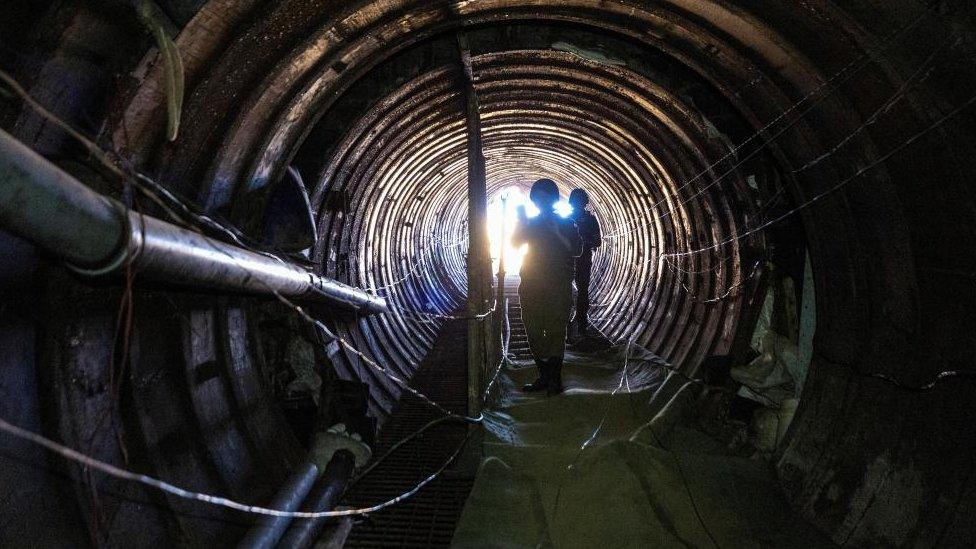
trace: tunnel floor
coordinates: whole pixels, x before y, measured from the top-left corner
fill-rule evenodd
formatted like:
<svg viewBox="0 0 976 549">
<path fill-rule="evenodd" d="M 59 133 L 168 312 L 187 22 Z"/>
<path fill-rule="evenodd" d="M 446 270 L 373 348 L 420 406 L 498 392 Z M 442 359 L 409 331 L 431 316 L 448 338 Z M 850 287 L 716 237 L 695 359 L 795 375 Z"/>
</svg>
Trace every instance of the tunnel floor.
<svg viewBox="0 0 976 549">
<path fill-rule="evenodd" d="M 449 545 L 456 524 L 473 482 L 473 476 L 446 472 L 409 499 L 355 522 L 344 547 L 439 547 Z M 353 507 L 363 507 L 393 498 L 414 487 L 419 480 L 428 476 L 450 457 L 465 438 L 467 426 L 451 423 L 439 425 L 407 443 L 356 484 L 346 495 L 342 504 Z M 467 332 L 464 320 L 447 320 L 433 347 L 412 379 L 411 386 L 453 412 L 465 415 L 467 410 L 466 343 Z M 394 444 L 413 433 L 441 415 L 411 393 L 405 393 L 387 425 L 380 430 L 374 455 L 382 455 Z"/>
<path fill-rule="evenodd" d="M 565 392 L 555 397 L 521 393 L 520 387 L 536 375 L 527 347 L 515 288 L 510 285 L 511 361 L 501 374 L 499 396 L 486 414 L 483 461 L 451 543 L 455 547 L 646 547 L 651 539 L 654 547 L 833 547 L 821 533 L 791 511 L 767 461 L 732 456 L 725 444 L 684 422 L 660 435 L 652 421 L 662 407 L 653 400 L 666 375 L 665 362 L 645 350 L 624 342 L 596 352 L 567 351 L 563 375 Z"/>
<path fill-rule="evenodd" d="M 481 463 L 475 477 L 457 466 L 405 502 L 354 523 L 346 547 L 541 547 L 644 546 L 652 539 L 655 547 L 833 547 L 829 540 L 790 510 L 767 460 L 734 456 L 728 445 L 684 420 L 662 432 L 654 421 L 663 406 L 654 399 L 668 371 L 666 362 L 643 349 L 624 341 L 596 351 L 567 350 L 563 394 L 555 397 L 521 393 L 520 387 L 536 375 L 521 320 L 516 278 L 506 283 L 510 329 L 509 361 L 498 378 L 498 389 L 486 413 Z M 465 439 L 465 427 L 446 423 L 411 441 L 355 486 L 344 499 L 347 506 L 363 506 L 396 496 L 439 467 Z M 457 413 L 466 413 L 465 321 L 448 320 L 411 385 Z M 380 434 L 376 455 L 437 417 L 437 412 L 409 393 Z"/>
</svg>

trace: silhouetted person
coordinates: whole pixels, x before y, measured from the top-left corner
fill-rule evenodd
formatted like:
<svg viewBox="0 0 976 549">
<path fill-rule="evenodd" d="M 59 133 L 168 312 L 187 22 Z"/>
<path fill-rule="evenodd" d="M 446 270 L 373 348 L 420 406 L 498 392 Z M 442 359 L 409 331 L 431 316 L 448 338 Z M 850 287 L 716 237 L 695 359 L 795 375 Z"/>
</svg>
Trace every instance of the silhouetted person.
<svg viewBox="0 0 976 549">
<path fill-rule="evenodd" d="M 569 203 L 573 208 L 573 212 L 570 217 L 575 221 L 579 234 L 582 240 L 582 252 L 576 260 L 575 279 L 577 289 L 575 322 L 580 336 L 586 336 L 589 329 L 588 313 L 589 309 L 589 288 L 591 276 L 593 250 L 601 245 L 602 239 L 600 226 L 595 216 L 585 209 L 589 201 L 588 194 L 582 189 L 574 189 L 569 196 Z"/>
<path fill-rule="evenodd" d="M 517 224 L 512 237 L 514 246 L 529 245 L 521 266 L 519 291 L 523 320 L 527 333 L 529 346 L 539 370 L 539 379 L 523 387 L 526 392 L 545 390 L 550 396 L 562 391 L 561 372 L 568 325 L 573 305 L 572 288 L 576 258 L 581 253 L 582 243 L 573 221 L 555 214 L 554 206 L 559 199 L 559 189 L 551 179 L 540 179 L 533 184 L 529 197 L 541 212 L 534 218 L 527 218 L 524 207 L 519 207 Z"/>
</svg>

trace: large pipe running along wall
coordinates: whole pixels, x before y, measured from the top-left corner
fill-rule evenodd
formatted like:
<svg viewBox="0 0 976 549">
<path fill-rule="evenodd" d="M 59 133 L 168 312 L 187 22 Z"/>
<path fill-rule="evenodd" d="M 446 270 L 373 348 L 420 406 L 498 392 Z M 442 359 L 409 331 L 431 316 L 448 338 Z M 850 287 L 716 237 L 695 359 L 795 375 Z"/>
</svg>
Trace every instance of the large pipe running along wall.
<svg viewBox="0 0 976 549">
<path fill-rule="evenodd" d="M 76 272 L 97 277 L 123 274 L 129 268 L 143 278 L 205 290 L 214 289 L 232 293 L 252 293 L 328 303 L 334 307 L 368 314 L 387 312 L 385 300 L 358 289 L 326 279 L 282 259 L 224 243 L 176 225 L 136 212 L 91 190 L 0 129 L 0 226 L 64 261 Z"/>
<path fill-rule="evenodd" d="M 946 369 L 971 370 L 976 351 L 973 285 L 974 254 L 956 243 L 976 241 L 976 209 L 970 177 L 976 171 L 972 112 L 964 112 L 913 142 L 903 155 L 883 156 L 969 100 L 976 87 L 971 7 L 965 1 L 827 2 L 761 2 L 674 0 L 650 3 L 610 0 L 434 2 L 293 0 L 271 4 L 214 0 L 205 4 L 178 36 L 189 84 L 180 139 L 164 144 L 162 74 L 149 55 L 139 87 L 121 94 L 128 106 L 114 123 L 110 138 L 169 187 L 246 226 L 283 170 L 294 161 L 304 168 L 321 225 L 315 256 L 323 275 L 379 287 L 395 282 L 410 270 L 410 258 L 426 257 L 415 276 L 385 291 L 396 310 L 386 318 L 334 323 L 334 328 L 367 354 L 409 375 L 438 330 L 409 311 L 450 312 L 463 294 L 463 147 L 460 102 L 449 59 L 434 52 L 411 74 L 390 67 L 458 28 L 497 30 L 516 45 L 474 46 L 483 111 L 490 192 L 547 174 L 566 186 L 590 186 L 598 215 L 610 236 L 597 266 L 596 313 L 613 336 L 634 338 L 692 371 L 700 357 L 722 349 L 735 328 L 735 300 L 701 303 L 746 277 L 763 235 L 676 260 L 686 279 L 654 257 L 706 247 L 764 220 L 743 178 L 776 172 L 791 203 L 803 204 L 871 165 L 869 172 L 796 214 L 808 242 L 818 299 L 814 358 L 799 409 L 778 462 L 778 473 L 796 509 L 840 542 L 852 545 L 961 544 L 974 537 L 976 432 L 970 418 L 976 411 L 968 380 L 955 377 L 927 392 L 910 389 Z M 163 477 L 233 494 L 268 494 L 255 472 L 270 470 L 280 479 L 295 460 L 294 442 L 282 439 L 274 410 L 255 405 L 261 361 L 247 305 L 179 303 L 182 320 L 173 326 L 155 309 L 137 315 L 133 405 L 149 466 Z M 605 58 L 623 58 L 622 67 L 583 59 L 542 43 L 527 46 L 505 27 L 516 23 L 541 29 L 557 25 L 606 37 Z M 744 164 L 714 187 L 709 183 L 754 150 L 739 148 L 703 178 L 694 177 L 728 152 L 722 132 L 739 144 L 747 137 L 703 114 L 694 92 L 704 84 L 723 99 L 722 107 L 760 136 L 766 163 Z M 374 414 L 390 410 L 400 389 L 343 349 L 334 361 L 340 375 L 369 381 Z M 45 357 L 52 372 L 110 345 L 96 336 L 112 316 L 78 311 L 87 344 Z M 664 56 L 682 69 L 650 75 L 619 43 Z M 181 528 L 196 540 L 219 539 L 222 526 L 181 516 Z M 78 339 L 76 326 L 52 325 L 46 335 L 53 345 Z M 64 441 L 85 434 L 79 415 L 59 422 Z M 381 86 L 359 104 L 348 97 L 370 78 Z M 162 356 L 186 369 L 187 383 L 158 366 Z M 179 425 L 195 426 L 182 446 L 166 444 Z M 40 71 L 35 90 L 61 85 Z M 860 374 L 883 372 L 902 386 Z M 179 405 L 159 391 L 186 396 Z M 150 328 L 164 324 L 168 338 Z"/>
</svg>

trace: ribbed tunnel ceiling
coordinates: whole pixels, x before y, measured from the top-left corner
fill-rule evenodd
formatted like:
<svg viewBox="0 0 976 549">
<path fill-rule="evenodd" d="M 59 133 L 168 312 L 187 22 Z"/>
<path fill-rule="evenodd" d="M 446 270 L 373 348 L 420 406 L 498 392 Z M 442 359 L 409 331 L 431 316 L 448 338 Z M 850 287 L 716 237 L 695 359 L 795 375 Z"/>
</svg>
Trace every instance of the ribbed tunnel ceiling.
<svg viewBox="0 0 976 549">
<path fill-rule="evenodd" d="M 852 174 L 851 166 L 867 166 L 930 121 L 967 98 L 960 86 L 938 87 L 948 73 L 968 72 L 945 47 L 945 28 L 933 11 L 908 1 L 891 10 L 863 2 L 840 9 L 831 4 L 762 3 L 761 7 L 694 1 L 643 3 L 576 0 L 556 4 L 502 0 L 453 3 L 369 1 L 339 16 L 317 16 L 312 3 L 277 8 L 224 52 L 188 101 L 189 121 L 183 139 L 165 158 L 163 174 L 185 183 L 211 173 L 201 195 L 215 208 L 232 200 L 236 211 L 292 157 L 303 170 L 317 206 L 329 191 L 345 190 L 351 206 L 341 219 L 321 207 L 318 256 L 326 273 L 347 273 L 351 282 L 381 286 L 399 281 L 423 257 L 419 275 L 385 291 L 399 309 L 445 312 L 460 302 L 463 285 L 463 142 L 451 29 L 460 21 L 471 28 L 491 191 L 549 174 L 564 186 L 586 186 L 609 236 L 595 275 L 597 313 L 614 336 L 631 336 L 691 371 L 702 357 L 727 350 L 737 319 L 736 285 L 762 256 L 763 238 L 787 238 L 776 248 L 781 254 L 808 239 L 818 297 L 815 359 L 780 472 L 797 506 L 816 523 L 843 536 L 875 535 L 836 518 L 858 513 L 866 523 L 884 524 L 898 501 L 918 500 L 916 491 L 892 486 L 867 506 L 850 500 L 862 481 L 832 482 L 838 474 L 852 480 L 881 455 L 911 455 L 912 449 L 882 435 L 918 411 L 893 388 L 854 381 L 838 362 L 922 380 L 945 368 L 896 343 L 894 334 L 916 329 L 955 343 L 944 352 L 968 364 L 975 349 L 966 323 L 947 323 L 938 306 L 914 310 L 912 294 L 954 308 L 953 284 L 919 275 L 920 262 L 957 263 L 921 250 L 916 260 L 909 250 L 943 233 L 917 220 L 973 200 L 958 178 L 965 168 L 915 164 L 897 156 L 840 197 L 822 202 L 766 232 L 707 253 L 675 259 L 677 271 L 656 261 L 656 255 L 706 247 L 763 222 L 766 202 L 779 195 L 779 208 L 802 203 Z M 424 352 L 437 328 L 408 314 L 365 320 L 347 334 L 363 348 L 407 372 Z M 934 418 L 912 427 L 913 439 L 960 457 L 951 468 L 924 466 L 925 507 L 939 506 L 936 491 L 959 494 L 965 458 L 950 451 L 944 435 L 972 431 Z M 901 88 L 906 96 L 896 116 L 884 117 L 864 133 L 859 126 Z M 625 64 L 598 63 L 553 48 L 560 41 Z M 215 109 L 234 113 L 233 125 L 216 130 L 210 117 L 191 117 Z M 931 54 L 936 63 L 926 85 L 907 81 Z M 935 194 L 915 191 L 913 180 L 944 180 Z M 846 146 L 811 169 L 794 171 L 841 143 Z M 948 142 L 925 142 L 933 154 L 945 157 Z M 211 103 L 219 95 L 244 104 L 228 109 Z M 907 216 L 897 204 L 929 204 Z M 726 156 L 758 131 L 761 136 Z M 360 367 L 358 377 L 378 377 Z M 712 186 L 734 163 L 737 168 Z M 754 175 L 755 191 L 744 181 Z"/>
<path fill-rule="evenodd" d="M 133 79 L 119 85 L 105 67 L 101 87 L 57 72 L 23 70 L 36 91 L 74 89 L 66 115 L 99 120 L 103 138 L 166 186 L 259 237 L 260 216 L 287 166 L 296 166 L 304 178 L 319 227 L 311 264 L 324 274 L 389 295 L 394 313 L 352 321 L 321 315 L 356 347 L 401 375 L 410 375 L 430 347 L 441 321 L 427 313 L 448 313 L 464 301 L 466 158 L 455 34 L 462 29 L 470 39 L 483 123 L 489 194 L 551 176 L 564 190 L 587 187 L 607 238 L 595 266 L 595 316 L 611 336 L 634 339 L 692 373 L 703 357 L 727 351 L 740 320 L 739 284 L 757 274 L 754 264 L 772 255 L 798 280 L 809 252 L 817 296 L 817 334 L 802 401 L 777 462 L 777 473 L 796 510 L 839 542 L 851 545 L 962 545 L 973 538 L 976 437 L 971 383 L 961 376 L 919 390 L 943 370 L 972 371 L 976 351 L 972 246 L 976 238 L 974 118 L 969 106 L 975 84 L 972 5 L 966 1 L 782 1 L 668 0 L 657 2 L 610 0 L 343 1 L 293 0 L 270 2 L 160 2 L 190 14 L 178 37 L 188 80 L 179 140 L 164 141 L 163 77 L 153 52 L 121 50 L 135 41 L 111 33 L 115 11 L 101 10 L 66 34 L 64 50 L 90 43 Z M 278 416 L 255 404 L 261 370 L 262 305 L 246 301 L 171 299 L 150 293 L 136 315 L 137 426 L 148 451 L 167 450 L 151 464 L 160 476 L 231 494 L 266 494 L 299 450 Z M 99 289 L 82 301 L 63 275 L 45 289 L 48 302 L 76 303 L 78 322 L 51 321 L 38 341 L 58 351 L 36 359 L 53 371 L 110 353 L 112 316 Z M 370 383 L 373 414 L 385 415 L 401 389 L 343 348 L 333 362 L 337 375 Z M 234 389 L 187 396 L 182 376 L 215 361 Z M 68 404 L 61 438 L 70 444 L 91 410 Z M 56 143 L 25 114 L 17 126 L 42 149 Z M 800 206 L 796 214 L 740 240 L 728 240 Z M 63 402 L 73 402 L 71 385 L 56 388 Z M 244 463 L 230 472 L 213 464 Z"/>
<path fill-rule="evenodd" d="M 574 53 L 545 50 L 524 50 L 475 56 L 474 61 L 482 119 L 490 197 L 511 186 L 526 188 L 536 179 L 549 176 L 559 183 L 565 196 L 573 187 L 587 188 L 607 236 L 596 271 L 595 301 L 600 304 L 598 325 L 614 337 L 634 338 L 679 363 L 696 362 L 726 342 L 735 318 L 735 306 L 703 308 L 682 289 L 682 281 L 702 295 L 736 284 L 740 277 L 738 246 L 729 246 L 718 262 L 709 255 L 693 256 L 690 261 L 659 262 L 657 249 L 685 250 L 726 239 L 744 224 L 743 205 L 753 201 L 737 170 L 720 179 L 707 169 L 722 160 L 723 142 L 717 135 L 710 138 L 704 118 L 674 95 L 634 71 L 588 60 Z M 453 63 L 413 78 L 377 103 L 351 128 L 314 184 L 320 193 L 312 201 L 320 206 L 329 192 L 350 196 L 349 212 L 337 213 L 321 207 L 324 238 L 316 255 L 332 273 L 344 268 L 325 258 L 348 257 L 350 283 L 383 288 L 400 313 L 395 320 L 370 320 L 376 330 L 390 329 L 389 340 L 404 342 L 407 358 L 415 361 L 424 348 L 409 345 L 415 333 L 430 335 L 429 319 L 413 311 L 446 313 L 459 303 L 465 284 L 467 165 L 466 139 L 457 68 Z M 707 275 L 690 277 L 682 268 Z"/>
</svg>

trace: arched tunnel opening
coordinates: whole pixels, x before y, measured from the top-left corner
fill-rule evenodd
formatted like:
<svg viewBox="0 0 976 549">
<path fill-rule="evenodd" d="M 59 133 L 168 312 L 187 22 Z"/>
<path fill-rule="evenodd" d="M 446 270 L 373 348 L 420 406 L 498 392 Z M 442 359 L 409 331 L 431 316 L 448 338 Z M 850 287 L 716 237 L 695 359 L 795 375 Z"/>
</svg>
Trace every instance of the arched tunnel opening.
<svg viewBox="0 0 976 549">
<path fill-rule="evenodd" d="M 281 522 L 247 508 L 227 509 L 188 494 L 209 494 L 248 506 L 282 510 L 296 491 L 331 497 L 328 509 L 367 508 L 419 486 L 403 523 L 380 510 L 332 518 L 301 541 L 357 546 L 590 546 L 969 546 L 976 535 L 976 432 L 972 423 L 976 335 L 976 229 L 973 8 L 963 0 L 871 2 L 592 1 L 194 0 L 10 1 L 0 8 L 0 127 L 4 131 L 0 393 L 0 542 L 5 546 L 284 545 L 307 517 Z M 513 403 L 517 379 L 517 259 L 503 241 L 516 205 L 542 177 L 556 181 L 563 198 L 583 187 L 603 234 L 592 268 L 590 321 L 610 349 L 578 352 L 582 361 L 624 348 L 607 391 L 570 384 L 563 395 Z M 491 459 L 520 463 L 505 446 L 559 448 L 534 430 L 540 418 L 593 413 L 595 422 L 544 463 L 596 486 L 567 494 L 607 494 L 617 521 L 592 508 L 569 518 L 550 510 L 546 480 L 515 483 L 485 472 Z M 355 464 L 310 463 L 308 456 L 367 445 L 376 459 L 397 463 L 396 442 L 444 411 L 465 425 L 438 425 L 407 450 L 416 460 L 368 479 L 370 458 L 356 453 Z M 635 348 L 656 375 L 645 389 L 623 388 Z M 105 209 L 100 219 L 122 223 L 123 241 L 77 214 L 82 202 Z M 541 497 L 541 542 L 511 534 L 534 510 Z M 684 510 L 634 511 L 659 504 L 629 499 L 628 482 Z M 626 455 L 627 483 L 586 455 Z M 646 421 L 616 425 L 616 403 L 636 401 Z M 678 467 L 661 478 L 646 472 L 658 450 Z M 78 260 L 119 246 L 125 251 L 112 266 Z M 127 470 L 187 491 L 181 494 L 125 476 Z M 472 217 L 473 186 L 482 198 L 488 219 Z M 501 485 L 530 494 L 505 500 L 490 490 Z M 762 506 L 778 505 L 786 520 L 763 519 Z M 469 291 L 476 260 L 486 287 Z M 548 417 L 518 412 L 567 405 Z M 498 400 L 473 408 L 486 386 Z M 509 277 L 494 279 L 504 248 Z M 635 454 L 642 429 L 656 439 Z M 21 189 L 54 189 L 42 200 Z M 549 427 L 573 439 L 574 425 Z M 125 208 L 119 218 L 102 196 Z"/>
</svg>

